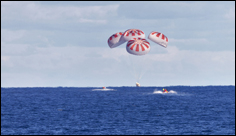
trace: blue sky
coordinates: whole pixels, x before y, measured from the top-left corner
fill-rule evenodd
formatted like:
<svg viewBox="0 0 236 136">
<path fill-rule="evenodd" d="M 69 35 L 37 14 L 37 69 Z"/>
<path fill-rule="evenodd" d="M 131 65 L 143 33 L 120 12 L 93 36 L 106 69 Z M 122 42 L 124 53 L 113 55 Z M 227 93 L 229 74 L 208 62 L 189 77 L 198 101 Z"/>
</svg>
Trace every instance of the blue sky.
<svg viewBox="0 0 236 136">
<path fill-rule="evenodd" d="M 27 2 L 13 2 L 1 1 L 1 87 L 55 87 L 59 86 L 68 87 L 91 87 L 114 86 L 135 86 L 135 82 L 139 81 L 142 86 L 160 86 L 183 85 L 197 86 L 214 85 L 235 85 L 235 1 L 210 1 L 206 2 L 202 1 L 180 2 L 169 1 L 165 2 L 151 1 L 140 1 L 136 2 L 132 1 L 70 1 L 56 2 L 52 1 L 48 2 L 31 1 Z M 107 40 L 113 33 L 122 32 L 132 28 L 143 30 L 147 38 L 151 31 L 157 31 L 163 33 L 168 37 L 169 41 L 167 48 L 164 48 L 147 39 L 150 43 L 151 49 L 149 53 L 143 56 L 137 56 L 129 54 L 126 50 L 126 43 L 112 49 L 108 47 Z"/>
</svg>

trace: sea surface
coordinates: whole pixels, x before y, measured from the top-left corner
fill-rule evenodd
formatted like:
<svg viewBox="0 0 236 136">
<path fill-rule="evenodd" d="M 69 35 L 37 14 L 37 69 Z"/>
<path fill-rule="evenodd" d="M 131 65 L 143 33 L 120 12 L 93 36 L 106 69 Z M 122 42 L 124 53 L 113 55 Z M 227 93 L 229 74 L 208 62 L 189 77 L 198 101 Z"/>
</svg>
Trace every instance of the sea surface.
<svg viewBox="0 0 236 136">
<path fill-rule="evenodd" d="M 161 93 L 163 87 L 108 87 L 104 90 L 100 87 L 55 87 L 17 88 L 1 88 L 1 135 L 145 135 L 231 135 L 235 135 L 235 86 L 170 86 L 165 87 L 170 93 Z"/>
</svg>

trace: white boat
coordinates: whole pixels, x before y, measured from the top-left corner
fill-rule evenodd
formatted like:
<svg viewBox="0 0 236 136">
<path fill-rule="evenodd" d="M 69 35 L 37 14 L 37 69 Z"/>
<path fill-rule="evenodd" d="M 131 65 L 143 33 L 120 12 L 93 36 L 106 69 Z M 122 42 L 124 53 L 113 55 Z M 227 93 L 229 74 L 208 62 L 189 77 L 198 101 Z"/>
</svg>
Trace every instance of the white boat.
<svg viewBox="0 0 236 136">
<path fill-rule="evenodd" d="M 139 87 L 140 87 L 140 85 L 137 81 L 136 83 L 136 86 Z"/>
</svg>

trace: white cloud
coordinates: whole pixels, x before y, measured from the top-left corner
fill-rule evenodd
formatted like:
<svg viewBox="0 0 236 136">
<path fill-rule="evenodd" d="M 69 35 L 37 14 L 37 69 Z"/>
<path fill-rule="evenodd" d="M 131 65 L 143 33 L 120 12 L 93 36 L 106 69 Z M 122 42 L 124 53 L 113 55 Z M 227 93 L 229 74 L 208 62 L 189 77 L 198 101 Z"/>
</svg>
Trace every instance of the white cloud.
<svg viewBox="0 0 236 136">
<path fill-rule="evenodd" d="M 185 62 L 193 64 L 200 67 L 203 65 L 212 65 L 213 63 L 219 65 L 224 65 L 229 66 L 227 65 L 232 64 L 232 67 L 235 62 L 235 52 L 233 51 L 200 51 L 184 50 L 180 50 L 175 46 L 170 46 L 166 48 L 167 52 L 165 53 L 163 53 L 151 54 L 150 59 L 155 61 L 170 62 L 178 62 L 185 61 Z"/>
<path fill-rule="evenodd" d="M 5 41 L 3 42 L 9 42 L 20 39 L 25 36 L 26 31 L 24 30 L 16 30 L 12 31 L 14 30 L 1 29 L 1 42 Z"/>
<path fill-rule="evenodd" d="M 227 19 L 235 21 L 235 7 L 231 8 L 230 8 L 228 12 L 228 13 L 225 14 L 225 16 Z"/>
<path fill-rule="evenodd" d="M 8 61 L 10 57 L 8 56 L 1 56 L 1 61 Z"/>
<path fill-rule="evenodd" d="M 2 80 L 8 80 L 8 78 L 12 77 L 23 86 L 39 86 L 45 83 L 37 84 L 38 81 L 43 82 L 43 78 L 46 78 L 45 81 L 54 80 L 54 78 L 61 78 L 61 84 L 55 82 L 51 82 L 51 85 L 56 85 L 61 86 L 68 85 L 66 80 L 70 79 L 73 83 L 72 79 L 81 81 L 89 78 L 90 82 L 85 83 L 84 86 L 93 86 L 89 83 L 95 83 L 101 75 L 105 78 L 100 78 L 101 82 L 106 83 L 109 85 L 115 84 L 115 81 L 120 80 L 119 84 L 115 85 L 123 85 L 127 84 L 126 80 L 131 80 L 132 78 L 132 73 L 135 76 L 134 70 L 143 72 L 144 76 L 142 78 L 145 82 L 146 78 L 153 80 L 149 85 L 153 84 L 153 81 L 157 81 L 163 78 L 167 80 L 165 77 L 170 77 L 176 80 L 177 77 L 180 78 L 192 80 L 201 80 L 200 77 L 205 78 L 208 76 L 212 76 L 209 82 L 209 84 L 213 82 L 214 78 L 221 78 L 222 75 L 227 75 L 230 80 L 235 74 L 235 52 L 231 51 L 214 52 L 206 51 L 203 52 L 199 51 L 194 51 L 180 50 L 176 47 L 172 46 L 166 48 L 167 52 L 155 54 L 149 54 L 142 56 L 136 56 L 128 54 L 124 48 L 117 48 L 111 49 L 107 47 L 100 48 L 96 47 L 85 47 L 68 46 L 64 47 L 52 47 L 44 48 L 34 47 L 36 51 L 35 53 L 27 56 L 23 56 L 19 55 L 15 56 L 2 56 L 1 69 L 2 67 Z M 17 74 L 26 75 L 24 79 L 15 75 L 17 70 Z M 38 76 L 37 80 L 31 79 L 32 75 Z M 116 80 L 110 80 L 106 77 L 114 78 L 115 76 Z M 28 84 L 27 80 L 31 81 L 32 85 Z M 5 86 L 10 83 L 4 83 L 3 86 Z M 121 79 L 124 77 L 128 79 L 124 80 Z M 100 86 L 98 84 L 94 84 L 94 86 Z M 78 86 L 76 85 L 69 84 L 73 86 Z M 49 85 L 46 81 L 45 84 Z M 9 73 L 6 71 L 12 71 Z M 85 79 L 79 79 L 83 77 Z M 15 86 L 13 84 L 9 86 Z"/>
<path fill-rule="evenodd" d="M 77 6 L 48 6 L 50 5 L 45 6 L 41 5 L 37 2 L 18 2 L 14 1 L 16 2 L 4 2 L 1 6 L 1 12 L 2 18 L 6 20 L 11 19 L 20 19 L 18 20 L 27 19 L 32 21 L 45 22 L 43 21 L 55 22 L 59 21 L 66 22 L 74 20 L 83 23 L 89 23 L 87 22 L 94 23 L 106 23 L 107 16 L 108 17 L 116 16 L 119 5 L 94 6 L 85 6 L 81 7 Z"/>
<path fill-rule="evenodd" d="M 180 45 L 190 45 L 188 46 L 195 45 L 208 45 L 212 43 L 212 42 L 205 38 L 195 38 L 183 39 L 179 39 L 169 38 L 169 44 Z"/>
<path fill-rule="evenodd" d="M 35 50 L 35 49 L 34 45 L 24 44 L 7 44 L 3 42 L 0 44 L 2 44 L 1 49 L 2 49 L 1 52 L 2 55 L 13 56 L 26 56 L 24 55 L 34 54 Z"/>
<path fill-rule="evenodd" d="M 88 19 L 84 19 L 82 18 L 80 19 L 76 22 L 85 23 L 93 23 L 106 24 L 107 22 L 107 20 L 100 20 Z"/>
<path fill-rule="evenodd" d="M 185 84 L 194 85 L 198 84 L 202 85 L 209 84 L 234 84 L 235 76 L 235 25 L 230 20 L 235 20 L 235 8 L 230 8 L 233 4 L 225 2 L 135 2 L 119 2 L 99 3 L 86 2 L 73 4 L 65 2 L 67 4 L 50 4 L 42 2 L 16 2 L 1 1 L 1 78 L 3 79 L 2 86 L 81 86 L 120 85 L 133 85 L 134 68 L 141 69 L 144 67 L 146 72 L 141 80 L 148 85 L 168 85 L 175 84 L 180 85 Z M 140 29 L 145 32 L 146 36 L 152 31 L 159 31 L 168 36 L 169 40 L 168 48 L 164 48 L 150 41 L 151 47 L 150 53 L 144 56 L 133 56 L 127 53 L 125 44 L 111 50 L 106 43 L 109 36 L 116 32 L 128 30 L 130 28 L 135 28 Z"/>
</svg>

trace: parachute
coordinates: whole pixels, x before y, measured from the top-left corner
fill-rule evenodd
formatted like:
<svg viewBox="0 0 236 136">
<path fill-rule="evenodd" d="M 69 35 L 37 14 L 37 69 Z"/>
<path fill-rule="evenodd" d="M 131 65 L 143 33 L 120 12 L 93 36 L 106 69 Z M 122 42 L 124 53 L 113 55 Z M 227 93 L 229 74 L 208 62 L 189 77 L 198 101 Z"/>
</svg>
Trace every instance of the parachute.
<svg viewBox="0 0 236 136">
<path fill-rule="evenodd" d="M 129 29 L 127 30 L 126 30 L 122 36 L 122 38 L 120 38 L 124 41 L 126 41 L 133 40 L 135 38 L 143 38 L 144 40 L 145 36 L 144 32 L 138 29 Z"/>
<path fill-rule="evenodd" d="M 130 54 L 132 54 L 130 57 L 133 55 L 134 55 L 136 61 L 137 59 L 138 61 L 138 62 L 134 69 L 130 72 L 134 72 L 134 76 L 136 77 L 137 81 L 141 78 L 144 73 L 140 72 L 139 74 L 136 73 L 136 69 L 141 67 L 145 69 L 147 68 L 147 65 L 144 64 L 144 62 L 150 62 L 148 61 L 143 61 L 141 60 L 146 58 L 144 57 L 135 57 L 135 56 L 139 56 L 148 54 L 150 51 L 150 43 L 145 39 L 145 35 L 144 32 L 138 29 L 129 29 L 124 32 L 125 33 L 119 32 L 114 34 L 108 38 L 108 44 L 110 48 L 114 48 L 121 45 L 126 42 L 127 42 L 126 47 L 126 51 Z M 148 39 L 149 39 L 155 43 L 162 46 L 166 48 L 168 44 L 168 38 L 163 34 L 159 32 L 153 31 L 149 34 Z M 131 64 L 134 67 L 134 66 L 131 60 Z M 140 65 L 141 63 L 141 66 L 138 66 Z M 141 76 L 136 76 L 139 75 Z"/>
<path fill-rule="evenodd" d="M 150 50 L 150 46 L 149 42 L 145 39 L 139 38 L 136 39 L 135 37 L 133 40 L 129 40 L 126 47 L 128 53 L 136 55 L 143 55 L 147 54 Z"/>
<path fill-rule="evenodd" d="M 154 42 L 164 47 L 167 47 L 168 43 L 168 38 L 163 34 L 158 32 L 154 32 L 154 31 L 150 33 L 148 37 L 148 39 L 149 39 Z"/>
<path fill-rule="evenodd" d="M 143 55 L 147 54 L 150 50 L 150 43 L 145 39 L 145 35 L 144 32 L 138 29 L 129 29 L 124 32 L 125 33 L 119 32 L 114 34 L 108 38 L 108 44 L 110 48 L 114 48 L 121 45 L 126 42 L 127 42 L 126 49 L 128 53 L 135 55 Z M 153 31 L 149 34 L 148 39 L 149 39 L 157 44 L 158 44 L 166 48 L 168 44 L 168 39 L 165 35 L 161 33 L 156 31 Z"/>
<path fill-rule="evenodd" d="M 121 32 L 117 32 L 119 33 L 116 33 L 109 37 L 108 42 L 108 44 L 110 48 L 114 48 L 124 43 L 125 41 L 126 43 L 126 41 L 119 39 L 122 37 L 123 33 Z"/>
</svg>

